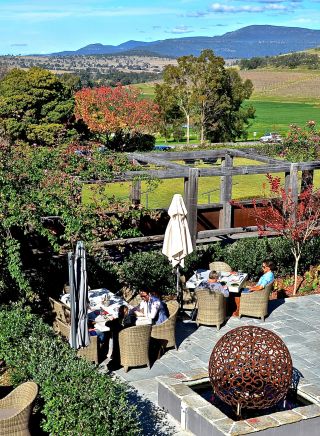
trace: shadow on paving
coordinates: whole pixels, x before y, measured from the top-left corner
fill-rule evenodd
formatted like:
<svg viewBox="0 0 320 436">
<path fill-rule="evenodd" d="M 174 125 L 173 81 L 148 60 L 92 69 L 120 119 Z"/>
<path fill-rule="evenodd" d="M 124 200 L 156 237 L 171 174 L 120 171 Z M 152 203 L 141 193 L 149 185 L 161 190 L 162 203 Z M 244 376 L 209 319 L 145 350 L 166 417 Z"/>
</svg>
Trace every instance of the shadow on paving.
<svg viewBox="0 0 320 436">
<path fill-rule="evenodd" d="M 268 312 L 268 316 L 279 307 L 285 303 L 285 299 L 283 298 L 280 299 L 272 300 L 269 301 Z"/>
<path fill-rule="evenodd" d="M 191 322 L 185 323 L 179 321 L 177 322 L 176 335 L 176 340 L 177 348 L 191 335 L 196 331 L 198 327 L 197 326 L 195 322 Z"/>
<path fill-rule="evenodd" d="M 170 436 L 175 434 L 177 430 L 174 425 L 169 422 L 164 411 L 149 400 L 143 397 L 139 394 L 137 390 L 130 386 L 129 385 L 128 393 L 128 397 L 130 402 L 135 405 L 137 409 L 140 414 L 140 420 L 142 427 L 142 434 L 145 436 Z"/>
</svg>

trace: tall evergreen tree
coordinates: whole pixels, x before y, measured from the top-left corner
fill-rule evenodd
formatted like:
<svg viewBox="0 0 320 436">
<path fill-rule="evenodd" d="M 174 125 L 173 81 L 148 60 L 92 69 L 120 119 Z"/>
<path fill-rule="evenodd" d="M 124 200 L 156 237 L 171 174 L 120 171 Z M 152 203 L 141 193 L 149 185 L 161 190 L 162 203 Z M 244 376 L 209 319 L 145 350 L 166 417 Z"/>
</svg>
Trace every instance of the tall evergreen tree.
<svg viewBox="0 0 320 436">
<path fill-rule="evenodd" d="M 243 81 L 235 69 L 226 68 L 223 58 L 215 56 L 212 50 L 204 50 L 198 58 L 192 55 L 179 58 L 176 66 L 170 65 L 164 68 L 164 83 L 156 88 L 156 97 L 158 104 L 162 107 L 160 95 L 165 86 L 185 117 L 187 128 L 187 142 L 189 142 L 189 132 L 191 119 L 199 128 L 201 143 L 207 139 L 218 142 L 233 140 L 240 136 L 245 135 L 245 129 L 250 119 L 254 117 L 254 110 L 251 106 L 244 108 L 242 103 L 251 96 L 253 88 L 250 80 Z"/>
</svg>

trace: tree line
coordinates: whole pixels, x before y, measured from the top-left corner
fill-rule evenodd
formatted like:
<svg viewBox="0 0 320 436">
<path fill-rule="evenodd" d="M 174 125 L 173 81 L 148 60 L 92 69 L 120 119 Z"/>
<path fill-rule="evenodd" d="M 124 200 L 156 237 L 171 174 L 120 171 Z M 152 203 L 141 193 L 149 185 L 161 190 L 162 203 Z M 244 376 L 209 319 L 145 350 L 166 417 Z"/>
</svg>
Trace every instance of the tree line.
<svg viewBox="0 0 320 436">
<path fill-rule="evenodd" d="M 310 69 L 319 69 L 320 63 L 319 56 L 316 54 L 307 53 L 303 52 L 297 52 L 279 56 L 255 57 L 248 59 L 241 59 L 239 62 L 240 69 L 247 70 L 268 67 L 277 67 L 292 68 L 304 67 Z"/>
<path fill-rule="evenodd" d="M 91 83 L 85 83 L 80 76 L 65 74 L 58 76 L 42 68 L 34 67 L 26 71 L 18 69 L 9 70 L 0 80 L 0 133 L 8 138 L 12 143 L 19 142 L 43 146 L 53 146 L 74 141 L 97 140 L 114 149 L 126 150 L 126 143 L 131 141 L 131 149 L 146 135 L 154 135 L 158 131 L 167 139 L 177 130 L 186 128 L 187 143 L 189 141 L 191 125 L 198 133 L 201 142 L 207 141 L 216 142 L 230 141 L 246 136 L 246 129 L 254 115 L 254 109 L 250 106 L 243 107 L 242 103 L 250 97 L 253 87 L 250 80 L 243 81 L 235 69 L 225 67 L 223 58 L 215 56 L 211 50 L 204 50 L 199 57 L 192 56 L 184 56 L 178 59 L 177 65 L 166 65 L 163 74 L 163 83 L 155 85 L 155 101 L 143 97 L 139 89 L 119 84 L 115 86 L 95 86 Z M 154 142 L 146 140 L 146 148 L 150 148 Z"/>
</svg>

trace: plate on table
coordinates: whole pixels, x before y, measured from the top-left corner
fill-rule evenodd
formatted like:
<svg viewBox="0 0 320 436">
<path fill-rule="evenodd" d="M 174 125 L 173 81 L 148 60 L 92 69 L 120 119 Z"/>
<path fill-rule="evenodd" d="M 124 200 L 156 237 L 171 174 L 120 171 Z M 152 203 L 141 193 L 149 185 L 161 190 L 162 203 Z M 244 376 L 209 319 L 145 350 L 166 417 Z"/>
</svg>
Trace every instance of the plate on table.
<svg viewBox="0 0 320 436">
<path fill-rule="evenodd" d="M 231 275 L 230 272 L 221 272 L 220 275 L 220 277 L 229 277 Z"/>
</svg>

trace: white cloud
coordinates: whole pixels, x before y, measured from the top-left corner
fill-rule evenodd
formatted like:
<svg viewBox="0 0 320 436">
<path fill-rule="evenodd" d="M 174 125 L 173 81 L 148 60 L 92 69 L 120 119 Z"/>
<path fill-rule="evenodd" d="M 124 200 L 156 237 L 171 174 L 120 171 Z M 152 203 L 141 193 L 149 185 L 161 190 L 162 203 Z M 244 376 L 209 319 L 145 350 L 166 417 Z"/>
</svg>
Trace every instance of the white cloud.
<svg viewBox="0 0 320 436">
<path fill-rule="evenodd" d="M 193 31 L 191 27 L 187 26 L 177 26 L 175 27 L 169 31 L 166 31 L 166 33 L 179 34 L 192 33 Z"/>
<path fill-rule="evenodd" d="M 268 11 L 287 11 L 288 7 L 284 5 L 277 3 L 268 3 L 262 6 L 240 5 L 242 6 L 231 6 L 220 3 L 213 3 L 210 8 L 213 12 L 220 13 L 236 13 L 243 12 L 252 13 L 256 13 Z"/>
<path fill-rule="evenodd" d="M 120 17 L 143 16 L 155 16 L 173 14 L 177 14 L 182 11 L 177 8 L 155 7 L 109 7 L 101 5 L 90 5 L 90 2 L 84 1 L 67 2 L 58 0 L 56 3 L 50 3 L 49 1 L 25 3 L 23 2 L 15 2 L 5 5 L 0 5 L 0 15 L 3 20 L 18 20 L 43 21 L 68 17 L 72 17 L 76 18 L 83 17 Z"/>
</svg>

